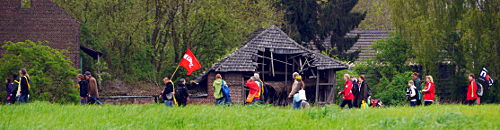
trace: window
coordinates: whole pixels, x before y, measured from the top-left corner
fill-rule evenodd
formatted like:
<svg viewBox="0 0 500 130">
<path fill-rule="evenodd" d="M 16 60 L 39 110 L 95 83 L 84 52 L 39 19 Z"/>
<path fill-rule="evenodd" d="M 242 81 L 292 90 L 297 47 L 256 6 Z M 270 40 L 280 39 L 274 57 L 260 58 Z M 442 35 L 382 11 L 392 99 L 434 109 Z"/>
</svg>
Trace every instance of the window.
<svg viewBox="0 0 500 130">
<path fill-rule="evenodd" d="M 30 8 L 31 6 L 31 0 L 21 0 L 21 8 Z"/>
</svg>

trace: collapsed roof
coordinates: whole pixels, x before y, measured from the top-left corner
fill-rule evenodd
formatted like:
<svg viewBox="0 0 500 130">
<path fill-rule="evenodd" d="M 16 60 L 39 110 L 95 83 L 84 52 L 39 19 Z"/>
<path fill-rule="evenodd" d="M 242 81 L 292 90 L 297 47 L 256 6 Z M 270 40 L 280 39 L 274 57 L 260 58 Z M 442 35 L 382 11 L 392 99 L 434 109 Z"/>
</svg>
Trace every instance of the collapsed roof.
<svg viewBox="0 0 500 130">
<path fill-rule="evenodd" d="M 340 61 L 337 60 L 319 53 L 314 52 L 300 45 L 293 40 L 279 28 L 273 25 L 273 26 L 264 29 L 260 29 L 253 33 L 253 38 L 240 48 L 214 65 L 209 71 L 213 70 L 217 72 L 232 72 L 234 71 L 239 72 L 256 71 L 257 67 L 257 63 L 255 60 L 257 57 L 259 51 L 263 52 L 268 50 L 275 54 L 296 54 L 313 59 L 311 67 L 317 67 L 318 70 L 335 69 L 346 69 L 349 67 Z"/>
<path fill-rule="evenodd" d="M 347 69 L 348 65 L 342 62 L 325 55 L 313 51 L 307 48 L 300 45 L 289 37 L 289 36 L 276 26 L 272 25 L 271 27 L 259 29 L 250 35 L 249 41 L 241 47 L 214 65 L 208 70 L 204 72 L 201 76 L 197 78 L 197 81 L 201 80 L 205 76 L 211 71 L 220 72 L 253 72 L 257 70 L 258 66 L 257 60 L 259 56 L 259 52 L 271 51 L 274 54 L 297 55 L 305 57 L 312 59 L 311 63 L 311 67 L 315 67 L 319 70 L 335 69 L 338 70 L 343 69 Z"/>
</svg>

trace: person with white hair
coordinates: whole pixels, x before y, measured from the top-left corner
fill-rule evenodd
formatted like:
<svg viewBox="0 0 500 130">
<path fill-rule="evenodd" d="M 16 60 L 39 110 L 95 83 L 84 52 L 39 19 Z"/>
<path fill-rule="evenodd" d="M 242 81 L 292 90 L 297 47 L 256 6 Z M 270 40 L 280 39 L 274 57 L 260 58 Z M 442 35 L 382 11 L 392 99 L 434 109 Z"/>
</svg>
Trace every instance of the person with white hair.
<svg viewBox="0 0 500 130">
<path fill-rule="evenodd" d="M 254 103 L 259 99 L 256 99 L 256 97 L 257 93 L 261 90 L 260 89 L 257 83 L 255 82 L 256 78 L 252 76 L 249 80 L 248 79 L 246 85 L 249 89 L 250 90 L 246 100 L 246 103 Z"/>
<path fill-rule="evenodd" d="M 264 87 L 264 83 L 260 78 L 259 74 L 258 73 L 254 73 L 253 78 L 254 76 L 254 81 L 256 82 L 260 89 L 255 98 L 259 100 L 263 101 L 265 97 L 264 96 L 265 89 Z M 262 101 L 261 103 L 263 103 Z"/>
<path fill-rule="evenodd" d="M 353 83 L 350 79 L 350 76 L 348 74 L 344 74 L 344 80 L 346 81 L 344 85 L 345 85 L 343 90 L 338 93 L 338 95 L 339 95 L 343 94 L 344 96 L 343 95 L 344 100 L 343 101 L 340 105 L 341 108 L 344 108 L 346 104 L 350 108 L 352 108 L 352 101 L 354 98 L 354 96 L 352 92 Z"/>
<path fill-rule="evenodd" d="M 293 109 L 300 109 L 302 100 L 301 99 L 299 94 L 299 90 L 303 90 L 305 86 L 304 82 L 303 81 L 301 76 L 296 72 L 291 75 L 295 76 L 293 78 L 295 79 L 293 85 L 292 84 L 292 89 L 288 96 L 288 98 L 292 98 L 293 96 Z"/>
</svg>

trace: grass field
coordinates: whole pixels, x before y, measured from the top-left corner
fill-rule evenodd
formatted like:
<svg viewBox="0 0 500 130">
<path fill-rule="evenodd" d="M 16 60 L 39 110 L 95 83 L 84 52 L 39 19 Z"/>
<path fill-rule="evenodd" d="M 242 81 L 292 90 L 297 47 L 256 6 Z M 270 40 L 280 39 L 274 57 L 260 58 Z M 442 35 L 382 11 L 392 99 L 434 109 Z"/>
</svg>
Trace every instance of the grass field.
<svg viewBox="0 0 500 130">
<path fill-rule="evenodd" d="M 0 105 L 0 130 L 23 129 L 172 129 L 287 129 L 409 129 L 421 128 L 428 129 L 471 129 L 475 128 L 486 129 L 500 129 L 500 105 L 481 105 L 475 106 L 453 105 L 438 105 L 412 108 L 406 107 L 391 107 L 387 108 L 362 110 L 356 109 L 341 109 L 337 106 L 315 107 L 305 110 L 292 110 L 288 107 L 260 106 L 233 106 L 229 107 L 199 106 L 194 105 L 181 108 L 168 108 L 161 104 L 141 105 L 115 105 L 95 106 L 63 105 L 39 102 L 22 105 Z"/>
</svg>

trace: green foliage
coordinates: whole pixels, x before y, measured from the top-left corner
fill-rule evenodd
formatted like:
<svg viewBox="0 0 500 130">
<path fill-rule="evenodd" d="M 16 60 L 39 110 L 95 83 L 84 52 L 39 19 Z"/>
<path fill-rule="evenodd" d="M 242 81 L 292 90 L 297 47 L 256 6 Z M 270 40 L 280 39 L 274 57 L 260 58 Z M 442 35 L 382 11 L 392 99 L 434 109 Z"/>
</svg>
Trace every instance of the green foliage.
<svg viewBox="0 0 500 130">
<path fill-rule="evenodd" d="M 438 1 L 432 0 L 413 1 L 397 0 L 388 0 L 387 3 L 389 5 L 391 18 L 397 28 L 397 32 L 401 34 L 403 39 L 407 40 L 411 43 L 415 56 L 415 61 L 423 67 L 424 74 L 436 75 L 440 75 L 440 66 L 445 64 L 452 66 L 450 76 L 453 80 L 448 81 L 447 85 L 457 88 L 465 88 L 466 86 L 462 81 L 455 82 L 461 80 L 465 80 L 467 73 L 471 73 L 478 74 L 480 69 L 484 67 L 488 68 L 493 79 L 499 79 L 500 63 L 500 51 L 498 41 L 500 41 L 500 22 L 497 21 L 500 16 L 499 6 L 500 1 L 494 0 L 475 1 L 469 0 Z M 499 97 L 498 92 L 499 85 L 497 83 L 491 91 L 491 95 L 486 96 L 482 101 L 493 102 L 498 102 Z"/>
<path fill-rule="evenodd" d="M 376 41 L 375 42 L 372 46 L 372 47 L 376 53 L 376 55 L 375 60 L 380 63 L 383 63 L 389 66 L 393 67 L 400 72 L 406 70 L 408 70 L 407 64 L 406 64 L 409 59 L 412 58 L 412 53 L 411 46 L 407 41 L 403 40 L 400 36 L 396 34 L 396 35 L 392 34 L 394 35 L 390 37 L 389 38 Z"/>
<path fill-rule="evenodd" d="M 31 0 L 21 0 L 21 8 L 31 8 Z"/>
<path fill-rule="evenodd" d="M 394 26 L 392 23 L 390 16 L 388 5 L 386 4 L 386 0 L 359 0 L 357 5 L 354 7 L 353 11 L 358 12 L 367 12 L 365 19 L 359 24 L 359 28 L 366 28 L 370 29 L 379 28 L 394 28 Z"/>
<path fill-rule="evenodd" d="M 7 41 L 5 45 L 2 46 L 3 50 L 3 54 L 0 59 L 0 63 L 4 63 L 0 66 L 0 75 L 3 77 L 12 77 L 11 74 L 18 74 L 19 69 L 26 68 L 31 80 L 30 100 L 51 101 L 49 102 L 66 103 L 78 101 L 78 95 L 77 90 L 74 86 L 74 81 L 70 79 L 76 76 L 77 70 L 71 66 L 72 62 L 63 55 L 69 51 L 65 50 L 58 50 L 45 45 L 44 42 L 35 42 L 27 40 L 28 41 L 15 43 Z"/>
<path fill-rule="evenodd" d="M 285 11 L 285 15 L 284 19 L 287 23 L 284 28 L 284 29 L 293 39 L 299 43 L 303 43 L 307 44 L 312 42 L 322 51 L 330 51 L 328 54 L 333 57 L 337 57 L 341 60 L 353 61 L 357 59 L 359 51 L 347 53 L 346 51 L 352 47 L 359 37 L 345 37 L 347 33 L 359 25 L 361 21 L 365 18 L 366 12 L 362 13 L 351 11 L 358 2 L 358 0 L 327 0 L 323 1 L 311 0 L 280 0 L 280 7 Z M 329 45 L 325 45 L 325 41 L 329 41 Z"/>
<path fill-rule="evenodd" d="M 393 76 L 391 80 L 387 77 L 383 76 L 379 81 L 380 83 L 373 86 L 372 90 L 374 94 L 373 98 L 377 98 L 384 102 L 384 104 L 393 105 L 401 105 L 408 104 L 408 102 L 406 99 L 406 88 L 408 88 L 408 81 L 411 80 L 411 76 L 412 72 L 408 72 L 404 73 L 398 73 Z"/>
<path fill-rule="evenodd" d="M 412 79 L 410 78 L 411 73 L 410 69 L 406 64 L 412 55 L 410 44 L 404 40 L 401 39 L 399 35 L 396 34 L 386 39 L 376 41 L 371 47 L 378 53 L 375 58 L 366 60 L 364 64 L 357 64 L 353 69 L 355 73 L 364 74 L 367 78 L 367 82 L 372 91 L 374 99 L 379 99 L 383 101 L 387 105 L 402 105 L 407 103 L 405 95 L 406 88 L 408 88 L 407 82 Z"/>
<path fill-rule="evenodd" d="M 81 44 L 104 53 L 103 58 L 114 78 L 118 78 L 128 81 L 146 80 L 152 82 L 156 82 L 162 77 L 171 75 L 187 48 L 191 49 L 201 63 L 203 70 L 210 67 L 225 55 L 241 45 L 246 40 L 246 36 L 258 28 L 265 27 L 275 24 L 280 23 L 281 12 L 272 7 L 273 0 L 256 1 L 252 0 L 205 0 L 189 1 L 167 0 L 134 0 L 120 1 L 98 0 L 91 1 L 71 0 L 54 0 L 57 4 L 64 8 L 69 14 L 78 19 L 82 25 L 81 36 Z M 86 57 L 83 68 L 95 71 L 95 62 Z M 184 75 L 185 71 L 181 67 L 177 76 Z M 204 70 L 196 71 L 193 75 L 197 75 Z"/>
<path fill-rule="evenodd" d="M 84 129 L 368 129 L 491 129 L 499 129 L 500 125 L 500 113 L 496 110 L 500 109 L 500 105 L 479 105 L 475 106 L 455 105 L 434 105 L 426 107 L 401 107 L 371 108 L 366 110 L 352 109 L 340 109 L 337 105 L 322 107 L 315 107 L 305 110 L 291 110 L 291 107 L 247 106 L 218 107 L 211 105 L 190 105 L 183 107 L 166 108 L 163 104 L 137 105 L 116 105 L 94 106 L 66 105 L 52 104 L 36 102 L 24 105 L 0 106 L 3 113 L 0 116 L 0 129 Z"/>
</svg>

